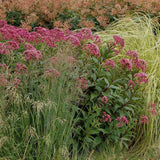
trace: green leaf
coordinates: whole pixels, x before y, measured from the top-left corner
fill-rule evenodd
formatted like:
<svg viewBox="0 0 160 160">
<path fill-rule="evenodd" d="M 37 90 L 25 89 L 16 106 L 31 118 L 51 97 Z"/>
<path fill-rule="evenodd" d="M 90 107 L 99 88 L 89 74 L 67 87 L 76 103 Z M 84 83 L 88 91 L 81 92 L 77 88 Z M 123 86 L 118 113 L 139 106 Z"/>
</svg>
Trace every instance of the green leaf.
<svg viewBox="0 0 160 160">
<path fill-rule="evenodd" d="M 98 134 L 100 132 L 96 129 L 92 129 L 88 131 L 87 134 L 91 134 L 89 135 L 94 134 Z"/>
<path fill-rule="evenodd" d="M 94 140 L 94 147 L 98 145 L 102 142 L 102 139 L 100 137 L 96 137 Z"/>
<path fill-rule="evenodd" d="M 121 90 L 120 87 L 119 87 L 112 85 L 109 87 L 112 89 Z"/>
<path fill-rule="evenodd" d="M 90 100 L 92 100 L 98 96 L 100 94 L 96 93 L 91 93 L 91 97 Z"/>
<path fill-rule="evenodd" d="M 107 78 L 104 78 L 104 80 L 107 85 L 108 86 L 109 86 L 109 82 Z"/>
</svg>

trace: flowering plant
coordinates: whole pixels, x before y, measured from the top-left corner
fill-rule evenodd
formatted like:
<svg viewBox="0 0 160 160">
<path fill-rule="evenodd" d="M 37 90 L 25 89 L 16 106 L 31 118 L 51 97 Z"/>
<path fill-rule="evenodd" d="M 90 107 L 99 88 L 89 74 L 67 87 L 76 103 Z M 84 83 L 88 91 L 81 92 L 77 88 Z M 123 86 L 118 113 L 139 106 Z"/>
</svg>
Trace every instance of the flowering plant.
<svg viewBox="0 0 160 160">
<path fill-rule="evenodd" d="M 84 147 L 89 145 L 91 148 L 98 146 L 103 143 L 117 143 L 121 142 L 121 145 L 128 147 L 130 139 L 134 137 L 134 128 L 144 122 L 148 125 L 148 117 L 144 115 L 142 117 L 141 109 L 145 104 L 144 98 L 140 92 L 141 85 L 148 83 L 148 78 L 146 72 L 147 63 L 143 60 L 139 60 L 137 51 L 130 51 L 126 52 L 125 57 L 121 59 L 117 58 L 124 46 L 124 40 L 118 36 L 114 36 L 115 42 L 109 42 L 108 48 L 105 46 L 99 46 L 99 53 L 97 48 L 93 50 L 98 52 L 95 53 L 91 50 L 85 50 L 88 54 L 85 56 L 79 55 L 79 59 L 80 59 L 84 62 L 83 64 L 84 68 L 81 71 L 82 76 L 85 80 L 85 84 L 88 86 L 83 90 L 84 95 L 79 105 L 82 113 L 81 116 L 82 116 L 79 122 L 79 127 L 81 128 L 81 132 L 75 134 L 75 136 Z M 147 120 L 143 121 L 145 116 Z M 88 46 L 92 44 L 91 42 Z"/>
</svg>

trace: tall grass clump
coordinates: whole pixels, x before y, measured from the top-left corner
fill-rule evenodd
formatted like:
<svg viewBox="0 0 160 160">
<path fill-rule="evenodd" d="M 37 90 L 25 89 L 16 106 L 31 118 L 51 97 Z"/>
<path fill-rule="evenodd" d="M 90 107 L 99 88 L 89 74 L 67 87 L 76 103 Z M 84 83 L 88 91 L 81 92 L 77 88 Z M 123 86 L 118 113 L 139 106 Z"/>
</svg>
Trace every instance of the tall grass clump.
<svg viewBox="0 0 160 160">
<path fill-rule="evenodd" d="M 78 77 L 78 72 L 73 61 L 73 50 L 70 44 L 66 45 L 59 45 L 56 49 L 47 47 L 45 44 L 40 43 L 36 44 L 34 42 L 26 43 L 28 42 L 21 43 L 12 39 L 12 46 L 8 42 L 1 37 L 1 48 L 3 43 L 8 49 L 1 50 L 0 59 L 0 80 L 1 78 L 0 87 L 1 91 L 0 96 L 0 121 L 1 125 L 0 138 L 0 157 L 4 159 L 40 159 L 44 160 L 53 159 L 70 159 L 71 157 L 70 149 L 74 150 L 75 145 L 73 143 L 72 135 L 73 131 L 73 127 L 76 120 L 74 116 L 77 111 L 77 107 L 71 102 L 78 101 L 78 92 L 74 78 Z M 4 51 L 9 51 L 6 55 Z M 76 150 L 72 153 L 76 154 Z"/>
<path fill-rule="evenodd" d="M 139 57 L 143 59 L 147 62 L 147 73 L 149 78 L 149 82 L 145 88 L 142 88 L 144 97 L 145 97 L 145 104 L 143 107 L 143 112 L 144 114 L 148 114 L 149 110 L 148 106 L 152 103 L 156 103 L 156 106 L 158 110 L 158 115 L 159 113 L 160 99 L 160 91 L 159 93 L 160 87 L 160 36 L 159 25 L 157 21 L 158 17 L 153 19 L 148 16 L 143 15 L 139 16 L 127 17 L 120 20 L 116 23 L 110 25 L 105 31 L 101 32 L 99 32 L 100 37 L 101 37 L 103 42 L 109 41 L 111 37 L 115 34 L 117 34 L 123 37 L 124 38 L 126 43 L 123 51 L 122 58 L 126 52 L 126 51 L 130 50 L 134 50 L 138 52 L 139 53 Z M 155 142 L 159 141 L 159 135 L 160 121 L 159 116 L 151 116 L 150 119 L 150 124 L 145 127 L 146 126 L 135 128 L 137 135 L 134 144 L 130 151 L 132 151 L 138 155 L 146 153 L 147 151 L 154 143 Z"/>
</svg>

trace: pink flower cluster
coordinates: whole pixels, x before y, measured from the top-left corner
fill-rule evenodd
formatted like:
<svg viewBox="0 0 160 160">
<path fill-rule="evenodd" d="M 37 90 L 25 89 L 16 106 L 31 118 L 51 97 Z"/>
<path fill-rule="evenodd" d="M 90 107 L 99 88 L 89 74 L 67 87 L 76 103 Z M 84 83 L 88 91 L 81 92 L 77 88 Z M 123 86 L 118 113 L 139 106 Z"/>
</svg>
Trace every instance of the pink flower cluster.
<svg viewBox="0 0 160 160">
<path fill-rule="evenodd" d="M 55 69 L 50 69 L 52 70 L 46 70 L 45 72 L 47 77 L 54 77 L 58 78 L 60 75 L 59 71 Z"/>
<path fill-rule="evenodd" d="M 7 47 L 8 49 L 14 51 L 12 50 L 19 49 L 19 44 L 15 41 L 8 41 L 7 43 Z"/>
<path fill-rule="evenodd" d="M 138 84 L 139 82 L 139 85 L 144 82 L 144 83 L 148 83 L 148 77 L 146 73 L 142 72 L 140 73 L 136 73 L 134 76 L 135 79 L 136 77 Z"/>
<path fill-rule="evenodd" d="M 117 54 L 119 54 L 122 49 L 123 49 L 125 44 L 124 39 L 119 36 L 115 35 L 113 36 L 114 42 L 112 41 L 109 42 L 110 46 L 110 47 L 114 53 L 115 52 Z"/>
<path fill-rule="evenodd" d="M 101 99 L 102 104 L 103 103 L 107 103 L 108 101 L 107 97 L 105 96 L 104 95 Z"/>
<path fill-rule="evenodd" d="M 107 60 L 106 58 L 105 63 L 103 66 L 103 68 L 106 68 L 107 73 L 109 70 L 108 66 L 109 67 L 113 69 L 114 69 L 115 65 L 114 61 L 110 59 L 111 60 Z"/>
<path fill-rule="evenodd" d="M 82 77 L 83 78 L 78 78 L 76 79 L 78 83 L 78 88 L 87 89 L 87 81 Z"/>
<path fill-rule="evenodd" d="M 147 116 L 142 115 L 141 117 L 141 121 L 139 122 L 147 124 L 149 123 L 148 118 Z"/>
<path fill-rule="evenodd" d="M 116 120 L 120 122 L 117 124 L 117 127 L 123 126 L 124 124 L 128 124 L 129 122 L 129 120 L 124 116 L 120 116 L 122 117 L 117 117 Z"/>
<path fill-rule="evenodd" d="M 128 59 L 122 59 L 118 62 L 123 66 L 121 67 L 126 68 L 131 71 L 132 69 L 132 62 Z"/>
<path fill-rule="evenodd" d="M 27 73 L 26 65 L 17 63 L 16 66 L 15 70 L 17 74 L 23 73 L 21 74 L 26 73 Z"/>
<path fill-rule="evenodd" d="M 152 103 L 148 106 L 149 108 L 149 109 L 153 115 L 157 115 L 156 103 Z"/>
<path fill-rule="evenodd" d="M 76 64 L 76 59 L 74 57 L 70 56 L 68 56 L 67 59 L 68 62 L 74 64 Z"/>
<path fill-rule="evenodd" d="M 101 55 L 99 49 L 99 48 L 96 44 L 92 43 L 88 43 L 90 44 L 83 45 L 83 48 L 87 51 L 92 55 L 97 56 L 95 57 L 100 57 Z"/>
<path fill-rule="evenodd" d="M 2 68 L 7 69 L 7 65 L 5 63 L 3 64 L 0 63 L 0 68 Z"/>
<path fill-rule="evenodd" d="M 81 40 L 84 41 L 91 39 L 93 40 L 92 30 L 91 32 L 91 30 L 87 28 L 84 28 L 82 29 L 78 32 L 76 36 Z"/>
<path fill-rule="evenodd" d="M 9 55 L 10 53 L 10 51 L 5 44 L 6 43 L 0 43 L 0 54 L 2 54 Z"/>
<path fill-rule="evenodd" d="M 7 25 L 6 21 L 2 20 L 0 20 L 1 27 L 0 28 L 0 40 L 4 40 L 8 41 L 6 45 L 2 43 L 0 45 L 0 54 L 10 54 L 10 50 L 18 49 L 20 44 L 24 44 L 27 50 L 25 53 L 26 55 L 25 59 L 27 60 L 32 59 L 38 60 L 42 57 L 41 56 L 38 51 L 33 51 L 34 47 L 31 43 L 35 43 L 36 44 L 41 43 L 45 43 L 48 47 L 52 48 L 53 47 L 57 47 L 57 42 L 64 41 L 71 41 L 72 44 L 77 47 L 81 45 L 81 42 L 84 43 L 84 41 L 90 40 L 94 43 L 91 43 L 86 45 L 86 49 L 89 53 L 98 57 L 100 56 L 99 47 L 95 44 L 101 44 L 101 40 L 99 36 L 97 35 L 92 35 L 92 31 L 90 29 L 84 28 L 77 32 L 74 32 L 67 30 L 64 33 L 61 29 L 55 28 L 50 30 L 42 27 L 36 27 L 33 32 L 28 32 L 28 30 L 21 28 L 20 28 L 13 26 Z"/>
<path fill-rule="evenodd" d="M 131 87 L 132 90 L 135 85 L 134 81 L 130 80 L 128 82 L 128 87 Z"/>
<path fill-rule="evenodd" d="M 70 35 L 65 38 L 66 41 L 70 40 L 71 41 L 73 45 L 77 47 L 81 45 L 80 41 L 79 40 L 76 36 L 72 35 Z"/>
<path fill-rule="evenodd" d="M 114 35 L 113 38 L 115 40 L 116 44 L 118 44 L 123 48 L 125 43 L 123 38 L 119 37 L 121 36 Z"/>
<path fill-rule="evenodd" d="M 23 55 L 25 60 L 27 61 L 31 60 L 40 61 L 40 60 L 42 57 L 42 55 L 39 50 L 33 49 L 28 50 L 24 51 Z"/>
<path fill-rule="evenodd" d="M 147 66 L 147 65 L 146 61 L 140 59 L 139 61 L 139 58 L 138 53 L 136 51 L 132 50 L 127 52 L 126 51 L 126 56 L 127 54 L 130 58 L 130 59 L 134 66 L 132 67 L 137 68 L 142 70 L 142 72 L 146 72 Z"/>
<path fill-rule="evenodd" d="M 2 74 L 0 74 L 0 86 L 6 86 L 7 82 L 7 81 L 4 75 Z"/>
<path fill-rule="evenodd" d="M 17 89 L 18 85 L 22 85 L 19 83 L 21 82 L 20 79 L 16 79 L 16 78 L 10 83 L 14 84 L 14 85 Z"/>
<path fill-rule="evenodd" d="M 111 118 L 109 114 L 106 114 L 106 112 L 103 112 L 103 116 L 102 117 L 104 122 L 108 122 L 107 121 L 111 122 Z"/>
</svg>

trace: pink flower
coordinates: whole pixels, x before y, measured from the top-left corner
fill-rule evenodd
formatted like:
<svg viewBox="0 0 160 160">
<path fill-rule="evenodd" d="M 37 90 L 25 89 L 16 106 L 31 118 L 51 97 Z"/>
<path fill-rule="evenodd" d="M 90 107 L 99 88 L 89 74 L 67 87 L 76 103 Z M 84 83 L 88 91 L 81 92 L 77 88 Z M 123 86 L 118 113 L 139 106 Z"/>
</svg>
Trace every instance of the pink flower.
<svg viewBox="0 0 160 160">
<path fill-rule="evenodd" d="M 6 86 L 7 82 L 7 81 L 4 75 L 2 74 L 0 74 L 0 86 Z"/>
<path fill-rule="evenodd" d="M 17 42 L 15 41 L 8 41 L 7 44 L 7 48 L 13 51 L 13 50 L 18 49 L 19 49 L 19 46 Z"/>
<path fill-rule="evenodd" d="M 68 56 L 67 59 L 68 62 L 70 63 L 70 62 L 74 64 L 76 64 L 76 59 L 74 57 L 70 56 Z"/>
<path fill-rule="evenodd" d="M 6 69 L 7 69 L 7 65 L 5 63 L 3 64 L 0 63 L 0 67 Z"/>
<path fill-rule="evenodd" d="M 83 78 L 78 78 L 76 79 L 79 84 L 78 83 L 78 88 L 87 89 L 87 81 L 82 77 Z"/>
<path fill-rule="evenodd" d="M 9 55 L 10 53 L 10 52 L 6 45 L 5 44 L 0 42 L 0 54 L 4 54 Z"/>
<path fill-rule="evenodd" d="M 39 60 L 43 57 L 42 56 L 39 50 L 33 49 L 29 50 L 24 51 L 23 55 L 25 60 L 28 61 L 34 59 L 36 61 L 41 61 Z"/>
<path fill-rule="evenodd" d="M 132 61 L 134 58 L 134 60 L 138 60 L 139 57 L 137 52 L 133 50 L 126 52 L 126 55 L 128 55 Z"/>
<path fill-rule="evenodd" d="M 55 69 L 51 69 L 53 70 L 46 70 L 45 72 L 47 77 L 51 77 L 52 76 L 58 78 L 60 75 L 59 71 Z"/>
<path fill-rule="evenodd" d="M 101 46 L 102 42 L 101 39 L 99 35 L 95 35 L 93 36 L 94 40 L 93 43 L 98 44 L 100 44 Z"/>
<path fill-rule="evenodd" d="M 104 69 L 106 66 L 106 71 L 109 71 L 109 68 L 107 67 L 111 67 L 113 70 L 115 66 L 115 64 L 113 60 L 105 60 L 105 64 L 103 65 Z"/>
<path fill-rule="evenodd" d="M 124 39 L 119 36 L 115 35 L 113 37 L 114 41 L 115 39 L 116 44 L 119 44 L 123 49 L 125 42 L 124 44 Z"/>
<path fill-rule="evenodd" d="M 131 80 L 129 80 L 128 85 L 129 86 L 135 86 L 135 83 Z"/>
<path fill-rule="evenodd" d="M 16 66 L 15 70 L 18 74 L 23 73 L 21 74 L 26 73 L 27 73 L 26 65 L 17 63 Z"/>
<path fill-rule="evenodd" d="M 108 100 L 106 96 L 104 96 L 101 98 L 101 102 L 106 103 L 108 102 Z"/>
<path fill-rule="evenodd" d="M 55 61 L 58 59 L 54 56 L 49 59 L 50 62 Z"/>
<path fill-rule="evenodd" d="M 149 109 L 153 115 L 157 115 L 156 103 L 152 103 L 148 106 L 149 108 Z"/>
<path fill-rule="evenodd" d="M 146 72 L 147 66 L 147 65 L 146 61 L 142 60 L 138 60 L 137 64 L 136 64 L 138 69 L 140 69 L 144 72 Z"/>
<path fill-rule="evenodd" d="M 124 124 L 128 124 L 129 122 L 129 120 L 124 116 L 120 116 L 122 117 L 117 117 L 116 120 L 120 122 L 117 124 L 117 127 L 123 126 Z"/>
<path fill-rule="evenodd" d="M 97 45 L 93 43 L 90 43 L 86 45 L 83 45 L 84 49 L 88 51 L 89 51 L 89 53 L 97 57 L 100 57 L 101 55 L 99 49 Z"/>
<path fill-rule="evenodd" d="M 19 84 L 20 86 L 20 79 L 14 79 L 11 83 L 15 85 L 16 89 L 18 86 Z"/>
<path fill-rule="evenodd" d="M 93 41 L 92 32 L 91 30 L 87 28 L 84 28 L 80 30 L 76 35 L 79 39 L 85 41 L 83 40 L 87 40 L 92 39 Z"/>
<path fill-rule="evenodd" d="M 138 83 L 141 84 L 142 82 L 147 83 L 148 83 L 148 77 L 146 73 L 142 72 L 141 73 L 137 73 L 133 76 L 136 78 L 137 78 Z"/>
<path fill-rule="evenodd" d="M 111 119 L 109 114 L 106 114 L 106 112 L 103 112 L 103 116 L 102 117 L 104 122 L 108 122 L 107 121 L 111 122 Z"/>
<path fill-rule="evenodd" d="M 59 71 L 55 69 L 50 70 L 52 71 L 53 76 L 57 77 L 57 79 L 60 75 Z"/>
<path fill-rule="evenodd" d="M 7 23 L 5 20 L 0 20 L 0 28 L 4 27 L 8 24 Z"/>
<path fill-rule="evenodd" d="M 141 117 L 141 121 L 139 122 L 147 124 L 150 123 L 148 121 L 148 117 L 143 115 Z"/>
<path fill-rule="evenodd" d="M 128 59 L 122 59 L 119 61 L 120 63 L 123 67 L 124 68 L 126 68 L 131 71 L 132 69 L 132 62 Z"/>
<path fill-rule="evenodd" d="M 29 50 L 35 49 L 35 48 L 32 44 L 28 43 L 24 44 L 26 49 Z"/>
<path fill-rule="evenodd" d="M 71 41 L 73 45 L 77 47 L 81 45 L 79 40 L 76 36 L 72 35 L 70 35 L 65 38 L 68 42 L 69 39 Z"/>
</svg>

